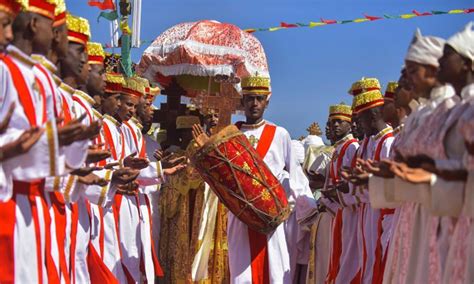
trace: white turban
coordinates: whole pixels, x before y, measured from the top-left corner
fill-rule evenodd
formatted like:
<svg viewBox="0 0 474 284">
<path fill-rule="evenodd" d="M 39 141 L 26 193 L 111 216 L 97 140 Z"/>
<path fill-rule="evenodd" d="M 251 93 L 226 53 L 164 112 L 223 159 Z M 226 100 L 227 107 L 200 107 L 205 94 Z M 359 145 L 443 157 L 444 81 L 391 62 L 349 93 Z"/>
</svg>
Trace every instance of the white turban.
<svg viewBox="0 0 474 284">
<path fill-rule="evenodd" d="M 439 67 L 438 59 L 442 56 L 445 40 L 437 37 L 431 36 L 422 36 L 421 31 L 417 29 L 408 50 L 407 54 L 405 58 L 406 61 L 412 61 L 421 64 L 431 65 L 432 66 Z"/>
<path fill-rule="evenodd" d="M 456 50 L 456 52 L 474 62 L 474 32 L 472 29 L 474 22 L 469 22 L 462 31 L 458 32 L 448 39 L 446 43 Z"/>
<path fill-rule="evenodd" d="M 298 140 L 292 140 L 291 142 L 293 155 L 294 154 L 297 158 L 298 162 L 302 165 L 305 159 L 305 151 L 302 142 Z"/>
</svg>

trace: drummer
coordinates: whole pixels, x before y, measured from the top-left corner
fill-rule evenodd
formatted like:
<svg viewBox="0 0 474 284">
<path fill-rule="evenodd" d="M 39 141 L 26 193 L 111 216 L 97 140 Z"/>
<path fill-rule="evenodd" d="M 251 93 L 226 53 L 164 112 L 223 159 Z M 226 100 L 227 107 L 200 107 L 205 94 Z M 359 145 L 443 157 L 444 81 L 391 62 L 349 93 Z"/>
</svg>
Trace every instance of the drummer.
<svg viewBox="0 0 474 284">
<path fill-rule="evenodd" d="M 272 172 L 279 180 L 286 190 L 289 203 L 293 211 L 288 220 L 279 226 L 273 233 L 265 235 L 250 229 L 233 214 L 228 213 L 228 235 L 229 261 L 231 282 L 236 283 L 291 283 L 298 280 L 298 274 L 297 263 L 307 265 L 309 247 L 309 243 L 299 242 L 304 238 L 304 234 L 296 221 L 307 216 L 315 210 L 316 204 L 303 171 L 292 151 L 290 134 L 285 129 L 267 121 L 263 117 L 270 100 L 270 78 L 256 77 L 242 78 L 242 105 L 245 111 L 246 121 L 237 123 L 237 127 L 245 134 Z"/>
</svg>

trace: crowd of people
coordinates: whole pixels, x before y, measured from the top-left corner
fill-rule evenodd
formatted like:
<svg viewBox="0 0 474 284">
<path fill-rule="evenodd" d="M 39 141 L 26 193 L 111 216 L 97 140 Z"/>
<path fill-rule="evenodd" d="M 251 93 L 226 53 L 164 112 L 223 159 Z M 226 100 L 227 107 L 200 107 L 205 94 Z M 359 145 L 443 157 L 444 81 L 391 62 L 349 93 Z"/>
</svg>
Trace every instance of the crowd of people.
<svg viewBox="0 0 474 284">
<path fill-rule="evenodd" d="M 384 92 L 377 78 L 363 78 L 349 86 L 351 105 L 341 103 L 330 106 L 325 132 L 329 144 L 325 146 L 316 124 L 310 127 L 310 135 L 300 141 L 291 139 L 286 129 L 264 119 L 271 93 L 270 79 L 256 75 L 241 79 L 241 101 L 246 120 L 235 124 L 285 190 L 289 208 L 288 217 L 268 234 L 251 229 L 240 215 L 230 211 L 193 165 L 193 156 L 219 132 L 219 110 L 189 107 L 175 119 L 175 131 L 168 133 L 155 129 L 153 100 L 160 90 L 138 75 L 128 77 L 109 66 L 101 44 L 92 42 L 88 20 L 68 13 L 65 0 L 0 0 L 0 214 L 2 222 L 0 229 L 0 283 L 472 283 L 474 279 L 474 224 L 473 168 L 474 154 L 474 33 L 472 23 L 446 40 L 424 35 L 418 30 L 409 46 L 398 82 L 388 82 Z M 166 93 L 183 92 L 175 81 L 165 87 Z M 271 200 L 270 193 L 262 189 L 261 200 Z M 262 183 L 253 179 L 252 184 L 258 189 Z"/>
</svg>

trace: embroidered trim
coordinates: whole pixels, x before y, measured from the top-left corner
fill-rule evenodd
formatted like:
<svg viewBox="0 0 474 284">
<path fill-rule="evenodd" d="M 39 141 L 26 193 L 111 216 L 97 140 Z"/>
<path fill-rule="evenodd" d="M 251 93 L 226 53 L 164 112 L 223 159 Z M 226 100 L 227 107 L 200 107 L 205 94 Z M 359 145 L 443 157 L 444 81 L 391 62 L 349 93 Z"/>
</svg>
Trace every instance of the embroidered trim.
<svg viewBox="0 0 474 284">
<path fill-rule="evenodd" d="M 106 185 L 101 188 L 100 198 L 99 196 L 98 205 L 100 206 L 104 206 L 105 197 L 109 187 L 109 184 Z M 105 179 L 106 181 L 110 182 L 111 177 L 112 173 L 112 171 L 110 170 L 106 170 Z"/>
<path fill-rule="evenodd" d="M 55 151 L 56 149 L 55 145 L 55 141 L 53 133 L 53 126 L 51 122 L 50 121 L 46 123 L 46 130 L 48 146 L 49 150 L 50 170 L 50 176 L 55 176 L 56 174 L 56 155 Z"/>
</svg>

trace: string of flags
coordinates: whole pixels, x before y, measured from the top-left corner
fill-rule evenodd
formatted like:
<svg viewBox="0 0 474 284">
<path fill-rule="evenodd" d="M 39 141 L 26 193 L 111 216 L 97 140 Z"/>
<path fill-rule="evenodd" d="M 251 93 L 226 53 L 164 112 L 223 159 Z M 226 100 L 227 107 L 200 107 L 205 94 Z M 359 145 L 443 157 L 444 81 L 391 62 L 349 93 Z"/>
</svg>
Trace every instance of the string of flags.
<svg viewBox="0 0 474 284">
<path fill-rule="evenodd" d="M 405 19 L 409 19 L 417 17 L 421 17 L 442 15 L 446 15 L 467 14 L 474 13 L 474 8 L 467 8 L 465 9 L 454 9 L 447 11 L 442 11 L 434 10 L 427 12 L 420 12 L 416 10 L 413 10 L 412 13 L 397 15 L 393 15 L 385 14 L 382 16 L 373 16 L 365 14 L 363 18 L 358 18 L 350 20 L 339 20 L 325 19 L 321 18 L 319 22 L 299 23 L 291 23 L 281 22 L 279 26 L 266 28 L 248 28 L 243 30 L 249 33 L 262 32 L 274 32 L 279 30 L 295 28 L 312 28 L 329 25 L 340 24 L 371 22 L 382 20 Z M 141 44 L 151 44 L 154 40 L 141 40 Z M 103 48 L 113 48 L 109 43 L 105 43 Z"/>
<path fill-rule="evenodd" d="M 419 12 L 413 9 L 412 13 L 397 15 L 393 15 L 385 14 L 382 16 L 373 16 L 365 14 L 363 18 L 359 18 L 350 20 L 339 20 L 325 19 L 321 18 L 319 22 L 299 23 L 291 23 L 281 22 L 279 26 L 272 27 L 266 28 L 250 28 L 243 30 L 249 33 L 262 32 L 272 32 L 285 29 L 298 28 L 313 28 L 327 25 L 340 24 L 359 23 L 368 22 L 372 22 L 380 20 L 403 19 L 409 19 L 417 17 L 421 17 L 441 15 L 452 14 L 465 14 L 474 13 L 474 8 L 468 8 L 466 9 L 455 9 L 447 11 L 439 11 Z"/>
</svg>

